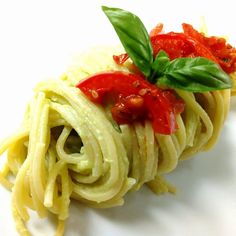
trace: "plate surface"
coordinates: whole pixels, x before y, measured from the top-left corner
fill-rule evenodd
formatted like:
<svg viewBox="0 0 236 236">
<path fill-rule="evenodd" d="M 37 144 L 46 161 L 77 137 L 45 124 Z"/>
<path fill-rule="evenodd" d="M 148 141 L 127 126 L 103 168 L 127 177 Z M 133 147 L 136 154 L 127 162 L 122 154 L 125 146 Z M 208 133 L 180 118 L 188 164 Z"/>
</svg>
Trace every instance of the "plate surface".
<svg viewBox="0 0 236 236">
<path fill-rule="evenodd" d="M 236 45 L 236 31 L 232 24 L 235 14 L 232 1 L 198 1 L 184 0 L 174 1 L 128 0 L 112 1 L 94 0 L 80 1 L 76 0 L 48 1 L 14 1 L 0 1 L 0 74 L 1 78 L 0 95 L 1 116 L 0 129 L 0 139 L 12 133 L 20 124 L 27 102 L 33 94 L 32 89 L 39 81 L 60 75 L 66 68 L 72 56 L 94 45 L 119 44 L 119 42 L 112 28 L 100 8 L 101 5 L 114 6 L 130 10 L 138 15 L 149 30 L 159 22 L 163 22 L 168 30 L 180 30 L 181 22 L 189 22 L 197 28 L 200 26 L 201 18 L 204 17 L 208 27 L 209 34 L 228 36 L 231 43 Z M 75 202 L 71 203 L 70 216 L 67 222 L 65 236 L 95 236 L 99 235 L 108 236 L 141 236 L 145 235 L 176 236 L 236 236 L 236 147 L 235 143 L 236 135 L 236 98 L 232 98 L 231 110 L 218 143 L 211 151 L 197 155 L 193 159 L 180 163 L 178 167 L 168 178 L 178 189 L 177 195 L 170 195 L 156 196 L 144 187 L 138 192 L 127 194 L 124 206 L 111 209 L 91 209 Z M 11 214 L 10 193 L 0 186 L 0 234 L 4 236 L 17 236 L 15 226 Z M 33 212 L 29 226 L 34 236 L 53 235 L 53 220 L 39 220 Z M 1 157 L 0 164 L 5 160 Z"/>
</svg>

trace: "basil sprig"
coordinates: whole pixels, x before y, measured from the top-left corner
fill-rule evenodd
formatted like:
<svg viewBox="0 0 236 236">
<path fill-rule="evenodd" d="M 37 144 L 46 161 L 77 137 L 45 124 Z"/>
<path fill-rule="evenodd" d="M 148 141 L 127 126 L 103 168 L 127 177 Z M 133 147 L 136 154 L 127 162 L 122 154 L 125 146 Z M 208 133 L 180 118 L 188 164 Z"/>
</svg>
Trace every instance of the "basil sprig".
<svg viewBox="0 0 236 236">
<path fill-rule="evenodd" d="M 119 37 L 121 42 L 129 56 L 137 67 L 139 68 L 149 82 L 162 86 L 180 89 L 193 92 L 201 92 L 218 90 L 223 89 L 227 89 L 232 87 L 232 83 L 229 75 L 222 70 L 219 65 L 203 57 L 187 58 L 178 58 L 171 61 L 167 54 L 163 51 L 160 51 L 154 60 L 153 51 L 150 38 L 144 25 L 138 17 L 130 12 L 117 8 L 111 8 L 103 6 L 102 9 L 107 16 L 113 26 Z"/>
<path fill-rule="evenodd" d="M 174 60 L 170 61 L 168 55 L 164 51 L 160 51 L 157 56 L 155 62 L 152 64 L 157 64 L 161 68 L 155 67 L 158 71 L 158 78 L 156 82 L 158 86 L 167 86 L 171 88 L 176 88 L 188 91 L 195 92 L 200 92 L 211 91 L 230 88 L 232 86 L 230 77 L 219 67 L 219 65 L 203 57 L 187 58 L 178 58 Z"/>
</svg>

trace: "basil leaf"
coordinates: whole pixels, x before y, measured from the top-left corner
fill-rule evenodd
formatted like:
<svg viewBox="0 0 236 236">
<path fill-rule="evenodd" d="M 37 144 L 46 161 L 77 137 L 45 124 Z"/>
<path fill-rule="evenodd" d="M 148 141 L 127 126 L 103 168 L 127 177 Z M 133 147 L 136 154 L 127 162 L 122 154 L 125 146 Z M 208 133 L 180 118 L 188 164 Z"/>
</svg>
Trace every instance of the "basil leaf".
<svg viewBox="0 0 236 236">
<path fill-rule="evenodd" d="M 205 58 L 201 57 L 197 57 L 195 58 L 179 58 L 174 60 L 169 63 L 169 65 L 165 67 L 164 75 L 158 79 L 157 84 L 160 86 L 166 85 L 172 88 L 177 88 L 193 92 L 201 92 L 218 90 L 230 88 L 232 87 L 232 83 L 230 78 L 228 74 L 223 71 L 217 64 Z"/>
<path fill-rule="evenodd" d="M 134 63 L 141 71 L 147 78 L 151 72 L 151 65 L 153 61 L 153 51 L 148 32 L 143 24 L 139 18 L 135 15 L 129 12 L 122 9 L 116 8 L 110 8 L 102 5 L 102 9 L 110 21 L 119 37 L 122 44 L 125 50 Z"/>
</svg>

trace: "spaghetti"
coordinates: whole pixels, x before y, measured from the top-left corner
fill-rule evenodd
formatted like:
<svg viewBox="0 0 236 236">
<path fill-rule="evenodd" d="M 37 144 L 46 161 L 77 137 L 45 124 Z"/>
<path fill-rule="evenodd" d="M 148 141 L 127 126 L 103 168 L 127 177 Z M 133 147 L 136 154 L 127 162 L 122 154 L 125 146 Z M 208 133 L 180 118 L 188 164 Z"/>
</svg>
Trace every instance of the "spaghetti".
<svg viewBox="0 0 236 236">
<path fill-rule="evenodd" d="M 7 151 L 7 161 L 2 171 L 0 180 L 2 184 L 12 191 L 12 199 L 13 213 L 19 235 L 30 235 L 24 224 L 29 218 L 27 208 L 35 209 L 40 217 L 45 217 L 49 211 L 56 215 L 59 221 L 57 235 L 63 235 L 64 228 L 63 223 L 68 216 L 68 210 L 71 197 L 94 207 L 110 207 L 123 204 L 123 196 L 130 190 L 137 190 L 145 183 L 154 193 L 175 192 L 174 188 L 163 179 L 163 175 L 175 169 L 179 160 L 183 160 L 188 158 L 200 151 L 209 149 L 216 143 L 229 109 L 230 90 L 217 91 L 200 94 L 195 94 L 178 90 L 178 94 L 186 103 L 185 111 L 177 117 L 179 129 L 172 135 L 155 134 L 149 121 L 143 124 L 137 123 L 121 126 L 122 133 L 117 133 L 103 108 L 96 105 L 89 101 L 74 85 L 86 76 L 95 72 L 107 70 L 107 68 L 116 70 L 117 66 L 110 58 L 111 49 L 101 48 L 94 54 L 94 50 L 82 57 L 78 63 L 70 68 L 66 74 L 59 80 L 52 80 L 41 83 L 36 87 L 34 96 L 27 109 L 23 123 L 18 132 L 3 142 L 0 149 L 1 154 Z M 15 176 L 14 182 L 7 181 L 10 174 Z M 97 59 L 102 57 L 107 63 L 98 63 Z M 119 66 L 119 70 L 127 70 L 127 66 Z M 88 71 L 83 65 L 89 61 Z"/>
</svg>

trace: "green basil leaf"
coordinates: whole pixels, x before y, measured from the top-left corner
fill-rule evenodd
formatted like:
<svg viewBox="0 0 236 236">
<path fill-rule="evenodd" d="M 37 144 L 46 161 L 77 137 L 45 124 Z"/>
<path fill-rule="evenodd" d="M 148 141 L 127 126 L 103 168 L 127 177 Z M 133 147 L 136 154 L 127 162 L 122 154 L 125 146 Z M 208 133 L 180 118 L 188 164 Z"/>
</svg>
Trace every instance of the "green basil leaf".
<svg viewBox="0 0 236 236">
<path fill-rule="evenodd" d="M 130 12 L 117 8 L 110 8 L 102 5 L 102 9 L 110 21 L 114 28 L 125 50 L 134 63 L 141 71 L 147 78 L 151 72 L 151 65 L 153 61 L 153 51 L 148 32 L 143 24 L 139 18 L 135 15 Z"/>
<path fill-rule="evenodd" d="M 205 58 L 201 57 L 197 57 L 195 58 L 178 58 L 170 62 L 165 69 L 163 77 L 159 78 L 157 84 L 160 86 L 166 85 L 172 88 L 177 88 L 193 92 L 201 92 L 218 90 L 230 88 L 232 87 L 232 83 L 230 78 L 228 74 L 223 71 L 217 64 Z"/>
</svg>

